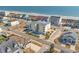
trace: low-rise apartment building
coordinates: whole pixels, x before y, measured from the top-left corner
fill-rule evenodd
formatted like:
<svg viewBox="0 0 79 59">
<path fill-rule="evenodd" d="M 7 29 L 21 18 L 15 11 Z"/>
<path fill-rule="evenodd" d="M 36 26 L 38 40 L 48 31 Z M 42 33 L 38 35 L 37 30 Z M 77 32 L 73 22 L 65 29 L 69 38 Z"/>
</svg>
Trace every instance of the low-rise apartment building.
<svg viewBox="0 0 79 59">
<path fill-rule="evenodd" d="M 33 32 L 40 33 L 44 34 L 48 32 L 51 27 L 50 23 L 48 22 L 36 21 L 30 21 L 27 25 L 29 29 L 33 31 Z"/>
</svg>

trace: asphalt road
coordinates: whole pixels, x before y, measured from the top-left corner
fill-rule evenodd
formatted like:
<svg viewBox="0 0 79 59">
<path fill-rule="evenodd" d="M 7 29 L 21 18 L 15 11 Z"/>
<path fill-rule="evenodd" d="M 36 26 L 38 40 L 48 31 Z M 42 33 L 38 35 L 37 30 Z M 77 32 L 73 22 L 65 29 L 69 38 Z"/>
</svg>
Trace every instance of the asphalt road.
<svg viewBox="0 0 79 59">
<path fill-rule="evenodd" d="M 68 49 L 59 45 L 54 43 L 54 40 L 61 34 L 63 34 L 59 31 L 61 30 L 59 29 L 57 30 L 53 33 L 50 35 L 50 37 L 48 41 L 54 44 L 54 47 L 59 49 L 65 52 L 66 53 L 71 53 L 76 52 L 70 49 Z"/>
<path fill-rule="evenodd" d="M 65 52 L 65 53 L 71 53 L 74 52 L 73 50 L 70 49 L 68 49 L 59 45 L 58 45 L 54 43 L 51 40 L 53 39 L 53 36 L 55 36 L 55 34 L 57 34 L 58 32 L 56 32 L 50 36 L 50 41 L 46 41 L 42 39 L 40 39 L 27 34 L 29 34 L 21 33 L 21 32 L 17 32 L 17 31 L 7 31 L 8 33 L 11 33 L 20 36 L 20 37 L 27 38 L 28 37 L 29 39 L 27 40 L 27 39 L 26 40 L 28 42 L 28 40 L 32 39 L 38 41 L 44 44 L 50 45 L 50 44 L 54 44 L 54 47 L 59 49 Z M 45 47 L 42 48 L 44 49 Z M 4 31 L 5 33 L 6 31 Z M 34 38 L 34 39 L 33 38 Z"/>
</svg>

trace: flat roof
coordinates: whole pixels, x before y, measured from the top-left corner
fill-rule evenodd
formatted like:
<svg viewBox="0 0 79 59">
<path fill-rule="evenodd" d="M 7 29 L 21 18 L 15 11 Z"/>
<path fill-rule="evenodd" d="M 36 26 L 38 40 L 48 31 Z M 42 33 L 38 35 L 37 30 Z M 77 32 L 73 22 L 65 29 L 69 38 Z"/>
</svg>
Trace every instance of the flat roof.
<svg viewBox="0 0 79 59">
<path fill-rule="evenodd" d="M 38 52 L 41 48 L 41 47 L 33 43 L 30 43 L 26 45 L 26 49 L 30 47 L 33 51 Z"/>
</svg>

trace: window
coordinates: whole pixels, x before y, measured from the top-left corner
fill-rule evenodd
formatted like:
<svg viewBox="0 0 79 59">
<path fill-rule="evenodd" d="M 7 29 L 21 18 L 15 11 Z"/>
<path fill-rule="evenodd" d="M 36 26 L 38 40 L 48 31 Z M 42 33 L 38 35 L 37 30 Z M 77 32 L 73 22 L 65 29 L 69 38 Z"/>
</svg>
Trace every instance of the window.
<svg viewBox="0 0 79 59">
<path fill-rule="evenodd" d="M 43 27 L 43 32 L 45 32 L 45 27 Z"/>
<path fill-rule="evenodd" d="M 11 48 L 10 47 L 6 47 L 5 50 L 5 52 L 10 52 L 11 50 Z"/>
<path fill-rule="evenodd" d="M 17 44 L 13 43 L 13 46 L 11 47 L 16 48 L 17 46 Z"/>
<path fill-rule="evenodd" d="M 5 51 L 6 53 L 8 48 L 6 46 Z"/>
</svg>

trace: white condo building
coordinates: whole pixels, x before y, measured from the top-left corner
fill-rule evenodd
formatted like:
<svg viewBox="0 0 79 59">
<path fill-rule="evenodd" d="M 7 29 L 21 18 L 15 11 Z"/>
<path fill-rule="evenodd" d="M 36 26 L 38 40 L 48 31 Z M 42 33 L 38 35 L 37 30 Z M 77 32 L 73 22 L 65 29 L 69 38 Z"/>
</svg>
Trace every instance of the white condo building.
<svg viewBox="0 0 79 59">
<path fill-rule="evenodd" d="M 27 26 L 28 24 L 29 29 L 33 30 L 34 32 L 43 33 L 44 34 L 48 32 L 51 27 L 50 23 L 48 22 L 35 21 L 28 21 Z"/>
</svg>

